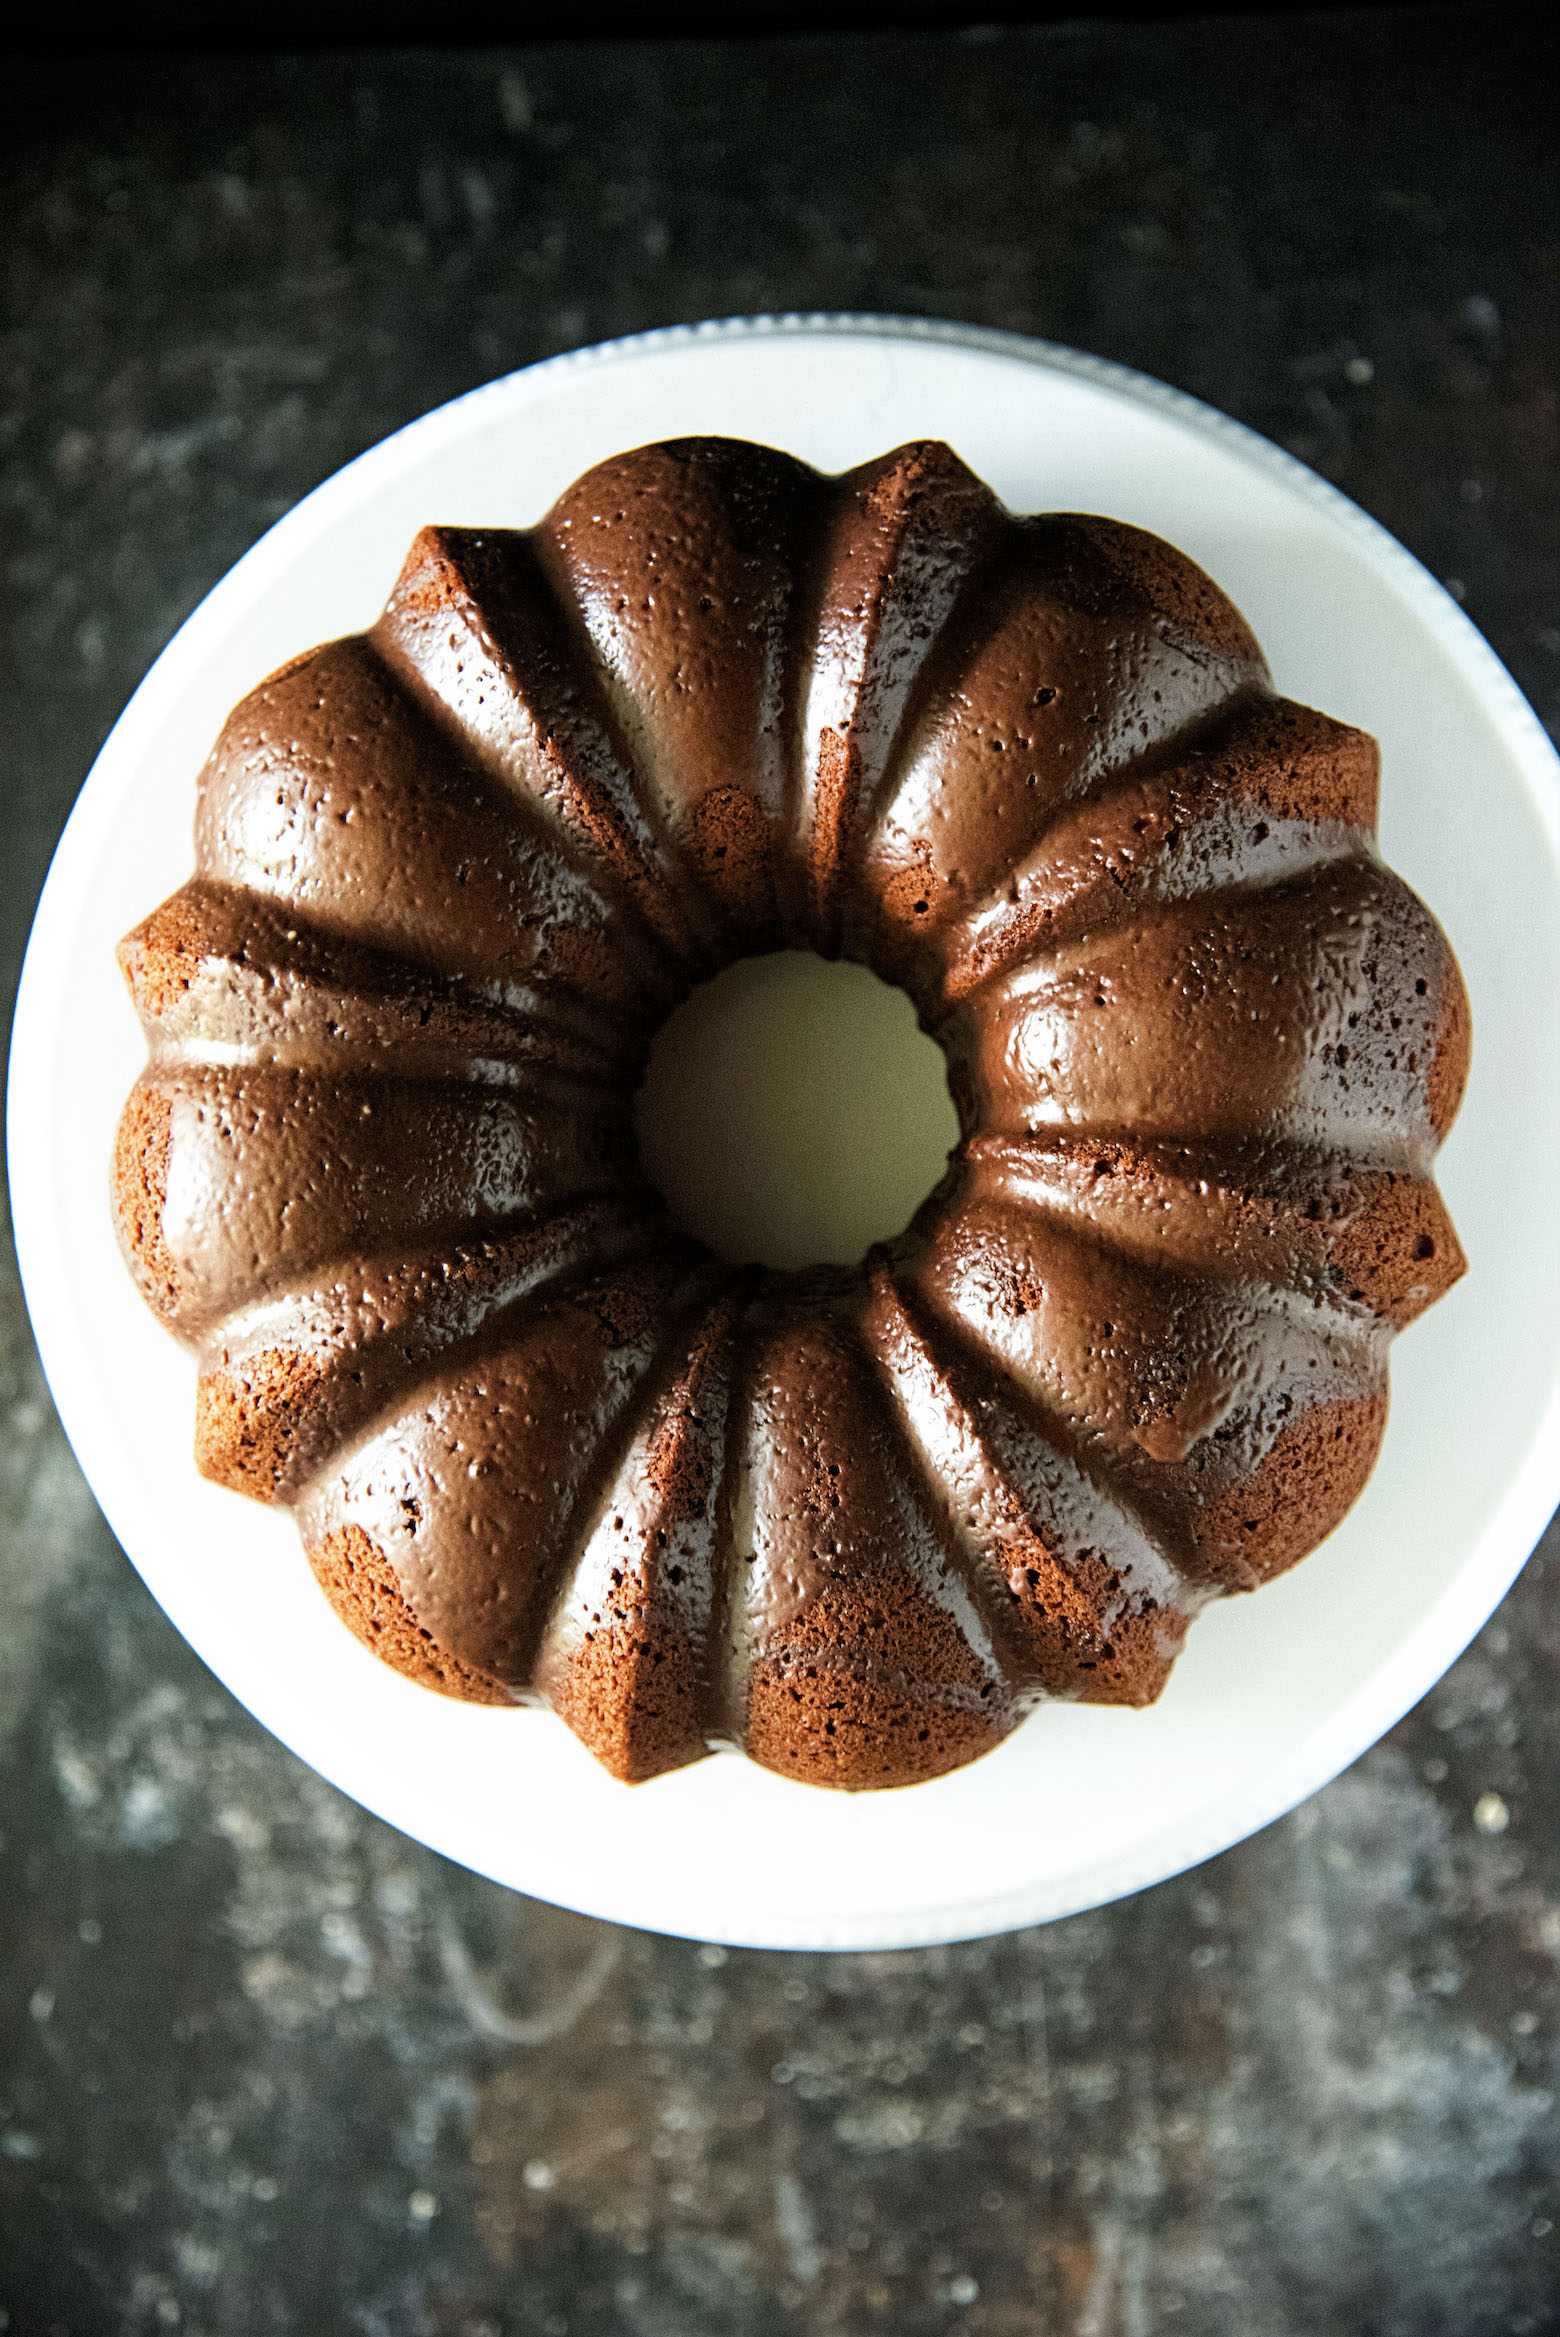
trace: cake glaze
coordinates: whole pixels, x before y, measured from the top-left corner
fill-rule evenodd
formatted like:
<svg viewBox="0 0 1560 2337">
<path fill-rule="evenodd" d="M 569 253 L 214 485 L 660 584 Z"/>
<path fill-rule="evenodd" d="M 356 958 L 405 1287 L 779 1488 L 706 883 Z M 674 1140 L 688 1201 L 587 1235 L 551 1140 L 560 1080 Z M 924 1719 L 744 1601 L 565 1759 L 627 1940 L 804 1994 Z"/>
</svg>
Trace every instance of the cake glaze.
<svg viewBox="0 0 1560 2337">
<path fill-rule="evenodd" d="M 199 781 L 194 878 L 120 945 L 151 1056 L 121 1119 L 113 1181 L 122 1245 L 145 1296 L 199 1358 L 196 1460 L 210 1478 L 293 1510 L 324 1592 L 357 1636 L 410 1677 L 468 1699 L 549 1703 L 618 1777 L 640 1780 L 726 1745 L 809 1782 L 864 1788 L 932 1777 L 984 1752 L 1044 1697 L 1143 1705 L 1157 1694 L 1200 1606 L 1273 1577 L 1331 1531 L 1366 1481 L 1385 1423 L 1389 1338 L 1455 1280 L 1464 1262 L 1429 1172 L 1466 1078 L 1469 1014 L 1454 959 L 1434 919 L 1374 850 L 1378 752 L 1368 736 L 1279 697 L 1245 621 L 1191 561 L 1144 532 L 1093 516 L 1012 517 L 945 446 L 916 443 L 837 479 L 745 442 L 698 438 L 636 450 L 585 474 L 532 532 L 426 528 L 374 629 L 293 660 L 234 710 Z M 783 1274 L 727 1264 L 678 1231 L 636 1160 L 631 1107 L 656 1029 L 683 995 L 734 959 L 787 947 L 857 958 L 905 989 L 946 1056 L 963 1139 L 914 1225 L 853 1268 Z"/>
</svg>

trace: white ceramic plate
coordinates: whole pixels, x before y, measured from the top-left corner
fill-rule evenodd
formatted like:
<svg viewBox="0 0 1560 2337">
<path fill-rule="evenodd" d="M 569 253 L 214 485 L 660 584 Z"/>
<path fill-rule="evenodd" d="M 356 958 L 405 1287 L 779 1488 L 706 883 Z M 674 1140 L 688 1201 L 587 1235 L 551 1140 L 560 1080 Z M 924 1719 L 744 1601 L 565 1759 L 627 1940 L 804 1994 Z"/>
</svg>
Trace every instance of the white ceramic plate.
<svg viewBox="0 0 1560 2337">
<path fill-rule="evenodd" d="M 742 1944 L 860 1948 L 956 1939 L 1055 1917 L 1155 1882 L 1240 1840 L 1331 1778 L 1404 1713 L 1467 1644 L 1531 1550 L 1560 1492 L 1560 1060 L 1560 771 L 1536 720 L 1486 645 L 1424 569 L 1357 509 L 1274 447 L 1166 387 L 1087 357 L 1015 338 L 897 320 L 789 318 L 667 331 L 548 362 L 443 407 L 349 465 L 282 520 L 207 598 L 148 674 L 102 752 L 65 831 L 39 910 L 22 983 L 10 1074 L 10 1164 L 19 1252 L 32 1320 L 65 1428 L 111 1525 L 168 1615 L 236 1696 L 318 1772 L 417 1839 L 508 1885 L 616 1921 Z M 1373 1481 L 1343 1527 L 1293 1575 L 1202 1619 L 1161 1703 L 1149 1713 L 1051 1707 L 969 1770 L 898 1794 L 828 1796 L 725 1757 L 631 1791 L 612 1782 L 550 1716 L 457 1706 L 402 1682 L 349 1639 L 314 1588 L 289 1520 L 200 1481 L 190 1463 L 194 1370 L 133 1291 L 111 1237 L 106 1178 L 113 1127 L 143 1050 L 112 956 L 114 941 L 188 874 L 194 776 L 231 703 L 291 652 L 372 621 L 419 524 L 529 524 L 582 468 L 624 446 L 696 430 L 765 439 L 834 471 L 916 435 L 944 436 L 1014 509 L 1089 508 L 1163 532 L 1208 568 L 1256 625 L 1282 690 L 1374 731 L 1384 743 L 1383 849 L 1446 924 L 1472 992 L 1473 1080 L 1442 1162 L 1442 1185 L 1472 1263 L 1468 1278 L 1395 1348 L 1393 1418 Z"/>
</svg>

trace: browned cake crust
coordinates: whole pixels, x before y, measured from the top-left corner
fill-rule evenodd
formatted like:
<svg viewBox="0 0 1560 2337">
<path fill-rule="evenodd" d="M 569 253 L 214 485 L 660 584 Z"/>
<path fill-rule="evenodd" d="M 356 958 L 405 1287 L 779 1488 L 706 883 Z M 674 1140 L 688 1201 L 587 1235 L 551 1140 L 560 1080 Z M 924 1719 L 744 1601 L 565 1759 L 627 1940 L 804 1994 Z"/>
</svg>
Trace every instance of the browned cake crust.
<svg viewBox="0 0 1560 2337">
<path fill-rule="evenodd" d="M 1387 1344 L 1465 1270 L 1430 1172 L 1468 1073 L 1468 1000 L 1444 935 L 1374 851 L 1379 755 L 1365 734 L 1278 697 L 1246 623 L 1194 564 L 1143 532 L 1087 514 L 1014 519 L 944 446 L 922 442 L 832 481 L 769 449 L 698 439 L 638 450 L 588 473 L 532 532 L 425 529 L 373 631 L 291 660 L 234 710 L 199 785 L 195 877 L 120 945 L 152 1055 L 119 1126 L 112 1198 L 124 1252 L 147 1300 L 200 1357 L 195 1457 L 215 1482 L 294 1509 L 325 1596 L 357 1637 L 408 1678 L 475 1702 L 547 1701 L 614 1776 L 637 1782 L 734 1744 L 787 1777 L 858 1790 L 933 1778 L 983 1753 L 1044 1698 L 1142 1706 L 1156 1697 L 1202 1604 L 1268 1581 L 1330 1533 L 1367 1479 L 1387 1418 Z M 963 1140 L 914 1227 L 853 1270 L 786 1276 L 726 1267 L 674 1229 L 635 1156 L 631 1104 L 653 1034 L 679 997 L 732 959 L 784 946 L 857 957 L 905 988 L 946 1054 Z"/>
<path fill-rule="evenodd" d="M 121 1247 L 146 1301 L 167 1320 L 177 1320 L 179 1295 L 177 1265 L 163 1233 L 171 1137 L 171 1108 L 168 1101 L 144 1084 L 133 1092 L 118 1125 L 112 1169 L 112 1194 Z"/>
<path fill-rule="evenodd" d="M 327 1376 L 323 1362 L 295 1347 L 273 1347 L 246 1358 L 238 1367 L 219 1365 L 204 1372 L 196 1392 L 195 1458 L 200 1472 L 213 1481 L 264 1502 L 276 1499 L 308 1434 L 311 1414 Z"/>
<path fill-rule="evenodd" d="M 887 1566 L 820 1593 L 800 1619 L 778 1632 L 771 1652 L 754 1666 L 749 1688 L 746 1746 L 755 1759 L 785 1775 L 807 1782 L 859 1790 L 922 1781 L 961 1766 L 998 1742 L 1011 1724 L 1005 1701 L 994 1716 L 979 1701 L 993 1692 L 950 1619 L 931 1616 L 903 1594 L 902 1576 Z M 851 1661 L 839 1660 L 837 1639 L 852 1649 Z M 935 1697 L 925 1692 L 927 1680 L 939 1682 Z"/>
<path fill-rule="evenodd" d="M 419 1625 L 402 1592 L 391 1562 L 358 1527 L 350 1526 L 326 1535 L 321 1542 L 306 1549 L 310 1565 L 331 1606 L 355 1637 L 391 1667 L 421 1685 L 460 1700 L 495 1706 L 515 1701 L 503 1684 L 441 1649 L 431 1632 Z"/>
<path fill-rule="evenodd" d="M 1188 1536 L 1200 1570 L 1220 1590 L 1248 1590 L 1274 1578 L 1316 1547 L 1347 1513 L 1369 1477 L 1386 1425 L 1387 1401 L 1385 1391 L 1364 1397 L 1323 1402 L 1285 1424 L 1259 1466 L 1223 1492 L 1213 1492 L 1188 1515 Z"/>
</svg>

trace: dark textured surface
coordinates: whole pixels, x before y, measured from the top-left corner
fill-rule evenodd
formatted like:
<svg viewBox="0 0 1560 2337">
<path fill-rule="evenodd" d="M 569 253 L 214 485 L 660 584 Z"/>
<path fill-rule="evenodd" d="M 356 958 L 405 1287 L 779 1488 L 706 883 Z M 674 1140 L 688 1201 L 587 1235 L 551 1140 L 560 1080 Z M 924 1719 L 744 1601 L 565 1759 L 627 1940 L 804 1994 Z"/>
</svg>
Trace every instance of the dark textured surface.
<svg viewBox="0 0 1560 2337">
<path fill-rule="evenodd" d="M 1290 1820 L 1203 1870 L 1133 1902 L 1011 1939 L 907 1956 L 782 1959 L 648 1940 L 512 1899 L 412 1847 L 305 1773 L 210 1683 L 118 1556 L 54 1427 L 9 1275 L 0 1366 L 0 2308 L 10 2332 L 716 2337 L 966 2330 L 974 2336 L 1460 2337 L 1560 2331 L 1560 1717 L 1555 1535 L 1460 1666 L 1387 1742 Z M 910 309 L 1043 332 L 1145 366 L 1256 424 L 1325 469 L 1447 577 L 1551 723 L 1560 709 L 1556 430 L 1560 249 L 1538 19 L 1478 10 L 660 49 L 22 68 L 8 90 L 0 466 L 6 604 L 0 659 L 6 838 L 0 957 L 10 987 L 49 849 L 97 743 L 170 629 L 271 517 L 362 445 L 476 379 L 581 340 L 692 315 L 801 304 Z"/>
</svg>

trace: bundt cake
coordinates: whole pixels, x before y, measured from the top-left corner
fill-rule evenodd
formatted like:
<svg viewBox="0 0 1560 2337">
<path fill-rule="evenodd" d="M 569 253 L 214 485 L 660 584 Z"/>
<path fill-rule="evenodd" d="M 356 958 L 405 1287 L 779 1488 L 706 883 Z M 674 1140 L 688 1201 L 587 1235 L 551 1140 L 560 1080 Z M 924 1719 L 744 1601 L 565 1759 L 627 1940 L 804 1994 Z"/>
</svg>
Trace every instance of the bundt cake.
<svg viewBox="0 0 1560 2337">
<path fill-rule="evenodd" d="M 151 1055 L 121 1120 L 113 1184 L 124 1250 L 146 1298 L 200 1359 L 195 1453 L 208 1478 L 295 1511 L 317 1579 L 345 1623 L 393 1667 L 457 1698 L 550 1705 L 618 1778 L 640 1780 L 732 1745 L 790 1777 L 855 1789 L 924 1780 L 983 1753 L 1042 1698 L 1148 1704 L 1205 1601 L 1266 1582 L 1327 1535 L 1365 1484 L 1385 1424 L 1388 1340 L 1463 1271 L 1430 1168 L 1465 1082 L 1469 1021 L 1457 965 L 1434 919 L 1374 851 L 1378 750 L 1367 735 L 1279 697 L 1243 618 L 1192 561 L 1137 528 L 1092 516 L 1013 517 L 943 444 L 912 444 L 836 479 L 756 444 L 696 438 L 631 451 L 584 475 L 531 532 L 426 528 L 375 627 L 285 665 L 233 712 L 199 781 L 194 877 L 120 945 Z M 853 1267 L 784 1274 L 725 1262 L 680 1232 L 637 1161 L 632 1106 L 654 1034 L 679 999 L 731 960 L 787 947 L 858 959 L 904 989 L 945 1053 L 963 1141 L 912 1227 Z"/>
</svg>

